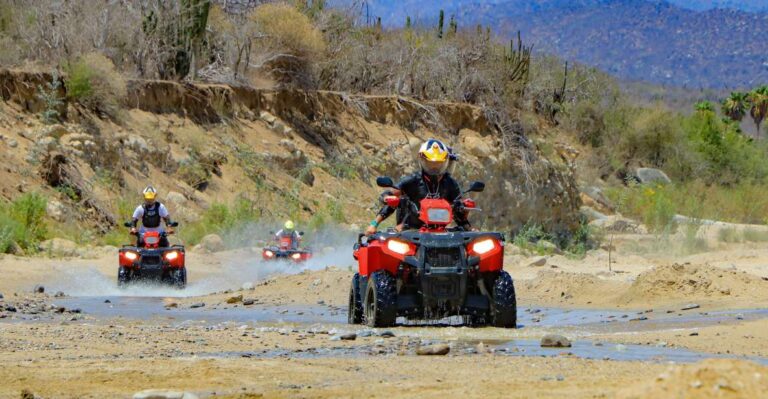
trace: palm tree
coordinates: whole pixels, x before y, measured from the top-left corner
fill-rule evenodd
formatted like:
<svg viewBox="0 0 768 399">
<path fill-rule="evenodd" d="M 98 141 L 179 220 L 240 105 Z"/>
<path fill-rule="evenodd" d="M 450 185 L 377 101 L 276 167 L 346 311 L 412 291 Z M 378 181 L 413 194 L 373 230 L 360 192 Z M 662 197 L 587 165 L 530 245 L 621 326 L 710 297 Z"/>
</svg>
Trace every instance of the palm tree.
<svg viewBox="0 0 768 399">
<path fill-rule="evenodd" d="M 713 104 L 709 101 L 700 101 L 696 103 L 694 107 L 697 112 L 714 112 L 714 108 Z"/>
<path fill-rule="evenodd" d="M 757 128 L 757 137 L 760 137 L 760 125 L 768 112 L 768 86 L 762 86 L 756 89 L 755 89 L 748 94 L 748 98 L 751 105 L 750 110 L 750 114 Z"/>
<path fill-rule="evenodd" d="M 722 102 L 721 107 L 723 114 L 725 115 L 733 121 L 737 122 L 741 122 L 748 111 L 750 107 L 750 105 L 747 93 L 739 92 L 732 92 L 729 97 Z"/>
</svg>

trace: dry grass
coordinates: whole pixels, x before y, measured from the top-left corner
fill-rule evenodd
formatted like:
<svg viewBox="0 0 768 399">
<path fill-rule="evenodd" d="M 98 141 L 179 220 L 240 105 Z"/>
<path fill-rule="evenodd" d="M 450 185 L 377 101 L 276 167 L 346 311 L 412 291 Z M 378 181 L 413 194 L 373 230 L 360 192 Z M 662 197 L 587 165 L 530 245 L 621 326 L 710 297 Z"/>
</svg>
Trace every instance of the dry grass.
<svg viewBox="0 0 768 399">
<path fill-rule="evenodd" d="M 127 89 L 124 76 L 116 70 L 115 66 L 110 59 L 98 53 L 88 53 L 66 67 L 67 75 L 66 83 L 68 96 L 73 99 L 88 107 L 111 116 L 116 116 L 122 100 L 126 95 Z"/>
</svg>

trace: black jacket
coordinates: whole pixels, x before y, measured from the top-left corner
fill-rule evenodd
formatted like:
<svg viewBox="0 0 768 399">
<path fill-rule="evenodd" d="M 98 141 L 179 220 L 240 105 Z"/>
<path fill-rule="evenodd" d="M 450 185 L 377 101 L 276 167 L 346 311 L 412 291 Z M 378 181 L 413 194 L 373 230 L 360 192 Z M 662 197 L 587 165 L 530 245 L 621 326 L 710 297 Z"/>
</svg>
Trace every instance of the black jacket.
<svg viewBox="0 0 768 399">
<path fill-rule="evenodd" d="M 465 213 L 454 204 L 454 201 L 461 196 L 461 188 L 456 180 L 448 173 L 445 174 L 437 181 L 432 177 L 426 175 L 420 172 L 404 177 L 395 187 L 406 197 L 415 204 L 417 209 L 420 205 L 420 201 L 431 194 L 438 194 L 435 196 L 446 200 L 454 206 L 454 219 L 456 224 L 462 228 L 469 229 L 470 225 L 466 217 Z M 408 208 L 407 201 L 402 201 L 400 207 L 397 209 L 385 205 L 379 212 L 385 219 L 397 210 L 397 224 L 405 222 L 404 228 L 409 229 L 420 228 L 423 224 L 419 219 L 419 215 Z"/>
</svg>

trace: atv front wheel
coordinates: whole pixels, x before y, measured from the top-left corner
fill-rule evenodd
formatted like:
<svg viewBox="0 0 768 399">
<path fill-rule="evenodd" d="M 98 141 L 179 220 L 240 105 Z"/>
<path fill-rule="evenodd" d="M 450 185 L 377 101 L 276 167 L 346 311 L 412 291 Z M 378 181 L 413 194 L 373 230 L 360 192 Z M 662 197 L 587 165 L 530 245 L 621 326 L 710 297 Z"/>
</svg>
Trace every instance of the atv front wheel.
<svg viewBox="0 0 768 399">
<path fill-rule="evenodd" d="M 171 272 L 170 279 L 171 283 L 175 288 L 180 289 L 185 289 L 187 282 L 187 277 L 186 268 L 182 267 Z"/>
<path fill-rule="evenodd" d="M 131 277 L 130 270 L 124 267 L 119 267 L 118 272 L 117 278 L 117 282 L 118 288 L 124 288 L 130 283 Z"/>
<path fill-rule="evenodd" d="M 510 328 L 516 328 L 517 312 L 515 291 L 513 281 L 510 275 L 505 271 L 501 271 L 497 278 L 495 279 L 492 292 L 492 304 L 490 314 L 492 324 L 497 327 Z"/>
<path fill-rule="evenodd" d="M 377 271 L 369 277 L 367 286 L 364 306 L 365 312 L 365 322 L 370 327 L 387 327 L 395 325 L 397 311 L 396 282 L 394 278 L 385 271 Z"/>
<path fill-rule="evenodd" d="M 360 277 L 358 273 L 355 273 L 352 279 L 349 296 L 348 317 L 348 324 L 361 324 L 363 319 L 363 312 L 362 303 L 359 286 Z"/>
</svg>

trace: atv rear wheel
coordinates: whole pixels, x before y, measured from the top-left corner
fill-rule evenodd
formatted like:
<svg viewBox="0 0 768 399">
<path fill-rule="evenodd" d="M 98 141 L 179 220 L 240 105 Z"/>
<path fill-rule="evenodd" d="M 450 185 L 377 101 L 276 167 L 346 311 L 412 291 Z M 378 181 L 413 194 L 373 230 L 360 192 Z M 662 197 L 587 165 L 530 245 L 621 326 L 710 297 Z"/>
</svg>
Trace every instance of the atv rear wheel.
<svg viewBox="0 0 768 399">
<path fill-rule="evenodd" d="M 490 314 L 491 322 L 495 327 L 512 328 L 516 328 L 517 314 L 515 289 L 511 276 L 505 271 L 501 271 L 494 282 L 492 293 L 492 301 Z"/>
<path fill-rule="evenodd" d="M 394 278 L 385 271 L 379 271 L 372 274 L 368 280 L 364 305 L 365 315 L 365 322 L 370 327 L 389 327 L 395 324 L 397 312 L 397 303 L 396 282 Z"/>
<path fill-rule="evenodd" d="M 117 282 L 118 288 L 125 288 L 130 282 L 131 278 L 131 274 L 129 269 L 124 267 L 119 267 L 118 272 L 117 278 Z"/>
<path fill-rule="evenodd" d="M 187 282 L 187 278 L 186 267 L 181 268 L 177 269 L 170 272 L 170 281 L 173 286 L 178 289 L 185 289 Z"/>
<path fill-rule="evenodd" d="M 355 273 L 352 279 L 349 296 L 348 319 L 348 324 L 361 324 L 363 320 L 363 310 L 359 286 L 360 277 L 358 273 Z"/>
</svg>

